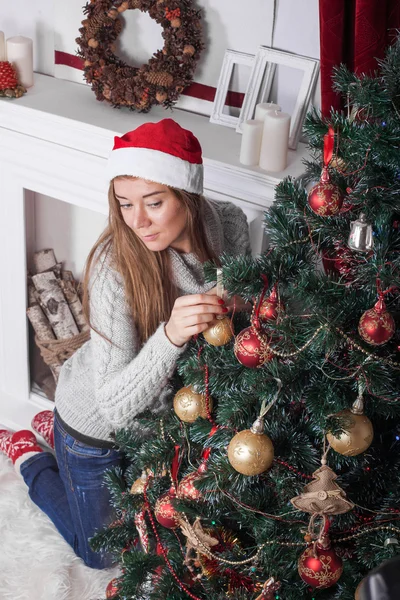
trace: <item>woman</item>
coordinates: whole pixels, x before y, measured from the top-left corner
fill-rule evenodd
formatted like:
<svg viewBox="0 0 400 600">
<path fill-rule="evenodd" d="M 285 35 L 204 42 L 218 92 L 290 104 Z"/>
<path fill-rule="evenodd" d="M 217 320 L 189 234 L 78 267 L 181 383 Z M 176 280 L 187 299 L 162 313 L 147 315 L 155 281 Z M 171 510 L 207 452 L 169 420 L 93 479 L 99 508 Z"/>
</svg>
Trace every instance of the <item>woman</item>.
<svg viewBox="0 0 400 600">
<path fill-rule="evenodd" d="M 28 486 L 31 498 L 50 518 L 63 536 L 89 567 L 102 568 L 112 565 L 111 556 L 91 551 L 89 539 L 113 519 L 108 489 L 103 484 L 104 471 L 121 464 L 122 457 L 112 440 L 112 433 L 120 428 L 135 427 L 135 418 L 147 408 L 157 415 L 171 407 L 171 391 L 168 383 L 175 370 L 177 361 L 191 337 L 206 330 L 215 317 L 229 310 L 205 283 L 202 262 L 216 258 L 224 251 L 233 255 L 250 251 L 247 222 L 243 212 L 232 204 L 207 202 L 203 196 L 203 168 L 200 144 L 194 135 L 169 118 L 156 123 L 148 123 L 116 139 L 108 161 L 109 187 L 109 224 L 89 254 L 84 277 L 84 310 L 91 327 L 91 338 L 62 367 L 56 393 L 54 419 L 54 441 L 56 457 L 42 450 L 32 432 L 25 430 L 16 433 L 0 431 L 0 449 L 11 458 Z M 39 413 L 33 426 L 51 443 L 52 412 Z"/>
</svg>

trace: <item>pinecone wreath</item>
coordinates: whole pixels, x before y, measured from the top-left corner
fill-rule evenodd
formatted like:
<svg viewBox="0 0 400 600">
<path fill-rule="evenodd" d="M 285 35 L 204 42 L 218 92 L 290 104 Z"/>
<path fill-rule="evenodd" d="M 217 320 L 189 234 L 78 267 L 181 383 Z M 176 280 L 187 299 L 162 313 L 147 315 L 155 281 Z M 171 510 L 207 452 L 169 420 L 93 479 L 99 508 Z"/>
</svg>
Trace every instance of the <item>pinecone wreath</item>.
<svg viewBox="0 0 400 600">
<path fill-rule="evenodd" d="M 6 61 L 0 61 L 0 97 L 18 98 L 22 96 L 27 91 L 23 86 L 18 84 L 18 80 L 16 70 L 10 62 Z"/>
<path fill-rule="evenodd" d="M 84 76 L 87 82 L 91 84 L 97 100 L 109 102 L 114 107 L 128 106 L 133 111 L 148 112 L 153 104 L 171 107 L 185 88 L 192 82 L 193 75 L 203 47 L 200 12 L 192 8 L 192 0 L 104 0 L 90 0 L 84 8 L 85 18 L 80 29 L 80 36 L 76 40 L 80 48 L 78 53 L 84 60 Z M 147 63 L 139 68 L 129 66 L 116 55 L 116 41 L 122 29 L 121 14 L 128 9 L 138 9 L 149 14 L 163 29 L 164 47 L 156 51 Z"/>
</svg>

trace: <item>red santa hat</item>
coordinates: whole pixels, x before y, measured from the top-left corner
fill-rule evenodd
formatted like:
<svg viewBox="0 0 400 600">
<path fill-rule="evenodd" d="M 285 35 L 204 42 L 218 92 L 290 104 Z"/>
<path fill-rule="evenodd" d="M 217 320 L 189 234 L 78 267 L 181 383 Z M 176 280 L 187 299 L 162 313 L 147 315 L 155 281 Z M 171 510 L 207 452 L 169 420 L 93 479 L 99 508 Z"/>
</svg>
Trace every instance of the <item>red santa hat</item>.
<svg viewBox="0 0 400 600">
<path fill-rule="evenodd" d="M 164 119 L 156 123 L 146 123 L 120 137 L 116 136 L 114 140 L 114 146 L 108 159 L 107 172 L 110 180 L 118 176 L 132 176 L 159 183 L 193 193 L 201 194 L 203 190 L 203 175 L 202 152 L 198 139 L 189 131 L 183 128 L 172 119 Z"/>
</svg>

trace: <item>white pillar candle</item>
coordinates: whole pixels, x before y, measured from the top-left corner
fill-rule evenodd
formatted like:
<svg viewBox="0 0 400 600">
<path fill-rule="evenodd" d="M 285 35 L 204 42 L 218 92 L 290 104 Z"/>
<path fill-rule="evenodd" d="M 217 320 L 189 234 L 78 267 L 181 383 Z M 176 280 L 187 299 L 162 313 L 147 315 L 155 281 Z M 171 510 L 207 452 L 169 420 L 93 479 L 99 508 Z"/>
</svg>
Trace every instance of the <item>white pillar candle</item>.
<svg viewBox="0 0 400 600">
<path fill-rule="evenodd" d="M 5 37 L 3 32 L 1 30 L 0 32 L 0 62 L 5 61 L 7 60 L 6 56 Z"/>
<path fill-rule="evenodd" d="M 240 163 L 250 166 L 253 165 L 258 165 L 260 157 L 260 152 L 263 130 L 263 122 L 256 120 L 249 120 L 242 123 L 242 136 L 240 154 Z"/>
<path fill-rule="evenodd" d="M 291 116 L 287 113 L 275 111 L 267 114 L 264 121 L 262 141 L 260 155 L 260 160 L 259 164 L 262 169 L 273 172 L 281 172 L 287 167 L 287 158 L 290 124 Z"/>
<path fill-rule="evenodd" d="M 281 107 L 279 105 L 272 103 L 274 102 L 271 102 L 267 103 L 261 103 L 256 105 L 255 117 L 255 120 L 259 120 L 264 121 L 265 117 L 268 112 L 272 110 L 275 111 L 280 111 Z"/>
<path fill-rule="evenodd" d="M 17 69 L 18 79 L 19 83 L 26 88 L 33 86 L 33 44 L 31 39 L 21 36 L 15 36 L 17 37 L 8 38 L 6 44 L 7 59 Z"/>
</svg>

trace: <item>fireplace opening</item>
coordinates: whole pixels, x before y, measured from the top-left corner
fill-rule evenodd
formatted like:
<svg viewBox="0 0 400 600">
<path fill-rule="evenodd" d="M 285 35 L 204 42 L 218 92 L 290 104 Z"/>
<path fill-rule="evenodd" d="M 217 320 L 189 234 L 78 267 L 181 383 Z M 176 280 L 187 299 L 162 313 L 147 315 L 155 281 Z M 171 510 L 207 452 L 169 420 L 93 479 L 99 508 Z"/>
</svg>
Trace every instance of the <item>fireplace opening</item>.
<svg viewBox="0 0 400 600">
<path fill-rule="evenodd" d="M 90 250 L 107 224 L 107 215 L 78 206 L 75 198 L 73 204 L 27 190 L 25 196 L 26 259 L 27 271 L 27 309 L 29 333 L 29 364 L 31 392 L 50 402 L 54 401 L 57 378 L 65 355 L 72 352 L 74 347 L 88 339 L 88 327 L 84 320 L 81 308 L 81 283 L 85 262 Z"/>
</svg>

